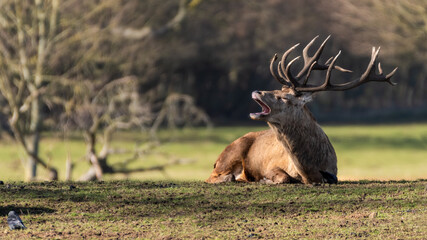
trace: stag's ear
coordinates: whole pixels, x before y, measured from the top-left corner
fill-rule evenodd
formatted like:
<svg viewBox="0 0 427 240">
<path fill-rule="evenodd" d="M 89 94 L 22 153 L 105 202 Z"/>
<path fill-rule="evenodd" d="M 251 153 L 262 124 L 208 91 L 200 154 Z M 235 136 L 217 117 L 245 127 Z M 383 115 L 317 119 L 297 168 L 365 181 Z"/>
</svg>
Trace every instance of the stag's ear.
<svg viewBox="0 0 427 240">
<path fill-rule="evenodd" d="M 310 93 L 302 93 L 297 95 L 291 94 L 287 94 L 283 96 L 287 103 L 296 106 L 304 106 L 304 105 L 312 100 L 312 94 Z"/>
<path fill-rule="evenodd" d="M 303 93 L 297 97 L 301 105 L 304 105 L 309 102 L 312 101 L 312 93 L 304 92 L 306 93 Z"/>
</svg>

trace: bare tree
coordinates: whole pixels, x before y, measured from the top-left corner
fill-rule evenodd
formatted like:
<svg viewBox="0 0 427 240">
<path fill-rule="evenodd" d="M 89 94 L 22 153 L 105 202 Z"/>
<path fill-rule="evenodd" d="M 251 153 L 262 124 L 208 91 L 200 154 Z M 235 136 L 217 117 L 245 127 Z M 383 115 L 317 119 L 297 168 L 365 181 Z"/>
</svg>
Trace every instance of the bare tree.
<svg viewBox="0 0 427 240">
<path fill-rule="evenodd" d="M 162 123 L 165 122 L 169 128 L 174 129 L 178 126 L 187 126 L 200 125 L 202 124 L 210 128 L 212 127 L 212 123 L 209 117 L 203 110 L 196 106 L 194 100 L 191 96 L 183 94 L 173 93 L 168 96 L 163 103 L 161 108 L 157 115 L 155 120 L 152 125 L 150 130 L 152 137 L 156 138 L 155 134 Z"/>
<path fill-rule="evenodd" d="M 84 132 L 87 149 L 87 158 L 91 165 L 90 170 L 79 179 L 82 180 L 101 180 L 104 174 L 127 173 L 151 170 L 161 170 L 167 165 L 181 162 L 176 160 L 166 164 L 148 168 L 128 169 L 126 165 L 140 158 L 150 150 L 137 147 L 133 151 L 133 156 L 117 165 L 113 165 L 108 162 L 109 155 L 118 152 L 111 148 L 111 142 L 114 131 L 119 130 L 141 128 L 152 126 L 155 115 L 152 107 L 159 99 L 139 94 L 139 80 L 131 76 L 123 77 L 115 80 L 111 80 L 114 75 L 123 75 L 122 68 L 116 71 L 105 68 L 95 70 L 99 64 L 110 66 L 116 64 L 126 65 L 129 59 L 120 52 L 113 56 L 115 50 L 109 55 L 102 52 L 107 44 L 113 45 L 128 39 L 136 40 L 151 39 L 158 37 L 177 27 L 183 20 L 187 14 L 187 9 L 194 7 L 201 1 L 180 0 L 177 14 L 164 24 L 159 26 L 150 26 L 146 25 L 140 30 L 120 26 L 122 19 L 126 17 L 126 10 L 135 7 L 136 1 L 123 2 L 117 1 L 108 1 L 100 12 L 106 10 L 110 12 L 111 18 L 106 19 L 102 24 L 98 23 L 93 24 L 97 36 L 83 44 L 85 52 L 94 53 L 90 58 L 85 57 L 85 64 L 91 65 L 92 76 L 88 78 L 84 72 L 68 74 L 78 81 L 69 81 L 65 84 L 74 89 L 72 92 L 79 93 L 72 96 L 68 96 L 64 103 L 68 120 L 72 119 L 73 124 Z M 186 113 L 192 110 L 190 118 L 198 117 L 197 113 L 201 111 L 194 104 L 191 97 L 187 95 L 174 94 L 184 100 Z M 173 104 L 170 97 L 163 102 L 163 106 L 160 112 L 160 118 L 165 112 L 165 104 Z M 152 132 L 156 130 L 162 121 L 158 116 Z M 101 150 L 97 151 L 96 144 L 102 142 Z M 207 115 L 203 115 L 203 121 L 209 121 Z M 115 58 L 121 59 L 126 63 L 116 62 Z M 175 117 L 182 117 L 182 115 L 175 115 Z M 156 145 L 147 144 L 152 147 Z"/>
<path fill-rule="evenodd" d="M 39 156 L 39 145 L 44 117 L 42 109 L 49 83 L 44 77 L 47 69 L 47 59 L 60 34 L 57 30 L 59 0 L 44 1 L 40 0 L 30 1 L 16 1 L 6 0 L 0 2 L 0 90 L 7 102 L 7 108 L 2 112 L 9 116 L 9 124 L 15 138 L 21 145 L 28 156 L 26 179 L 33 180 L 36 176 L 36 167 L 38 163 L 50 172 L 49 179 L 54 180 L 58 178 L 56 169 L 49 165 Z"/>
<path fill-rule="evenodd" d="M 44 128 L 43 124 L 48 116 L 44 115 L 50 109 L 62 111 L 63 102 L 68 102 L 66 91 L 67 87 L 81 77 L 83 72 L 93 75 L 91 68 L 98 63 L 98 52 L 102 51 L 102 43 L 108 36 L 103 34 L 102 22 L 96 19 L 98 15 L 114 7 L 115 1 L 104 1 L 100 3 L 93 1 L 82 2 L 72 0 L 66 1 L 50 0 L 17 1 L 7 0 L 0 2 L 0 90 L 7 102 L 7 106 L 2 109 L 3 114 L 9 115 L 9 124 L 15 138 L 23 147 L 29 157 L 27 170 L 27 179 L 32 181 L 36 176 L 37 163 L 41 165 L 50 172 L 49 179 L 58 179 L 57 171 L 39 156 L 39 148 L 41 132 Z M 52 111 L 54 115 L 60 115 Z"/>
<path fill-rule="evenodd" d="M 63 126 L 69 130 L 76 129 L 83 130 L 86 144 L 86 158 L 91 165 L 90 169 L 85 175 L 81 177 L 81 180 L 92 180 L 96 179 L 101 180 L 105 173 L 112 173 L 127 172 L 131 170 L 115 168 L 108 163 L 108 157 L 112 153 L 111 144 L 113 135 L 116 130 L 128 129 L 137 127 L 142 128 L 152 122 L 150 105 L 141 101 L 138 92 L 137 81 L 133 76 L 130 76 L 106 82 L 101 80 L 88 79 L 75 82 L 68 87 L 73 94 L 65 104 L 66 110 L 62 118 Z M 102 142 L 101 150 L 97 151 L 96 146 L 98 142 Z"/>
<path fill-rule="evenodd" d="M 92 60 L 95 53 L 99 48 L 98 44 L 104 39 L 96 36 L 102 29 L 89 22 L 100 12 L 112 6 L 112 1 L 106 1 L 100 4 L 90 1 L 78 18 L 64 20 L 59 17 L 84 5 L 78 1 L 41 0 L 23 1 L 6 0 L 0 2 L 0 90 L 7 102 L 7 107 L 3 108 L 2 112 L 9 116 L 9 124 L 15 138 L 23 147 L 29 158 L 27 166 L 27 180 L 33 180 L 36 176 L 37 164 L 41 165 L 50 172 L 49 180 L 58 178 L 56 169 L 46 163 L 39 154 L 39 145 L 46 112 L 57 104 L 62 104 L 61 95 L 62 86 L 69 84 L 79 72 L 85 71 L 93 65 L 86 64 Z"/>
</svg>

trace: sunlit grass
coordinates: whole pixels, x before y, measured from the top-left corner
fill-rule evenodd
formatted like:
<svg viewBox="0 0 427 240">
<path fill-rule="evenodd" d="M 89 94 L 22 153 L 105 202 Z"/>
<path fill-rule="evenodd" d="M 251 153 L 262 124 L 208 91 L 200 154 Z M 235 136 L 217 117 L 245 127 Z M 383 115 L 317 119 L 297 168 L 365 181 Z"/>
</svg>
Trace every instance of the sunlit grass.
<svg viewBox="0 0 427 240">
<path fill-rule="evenodd" d="M 423 124 L 408 124 L 404 125 L 385 125 L 325 127 L 325 131 L 329 136 L 336 150 L 338 157 L 339 177 L 346 179 L 410 179 L 425 178 L 427 174 L 427 125 Z"/>
<path fill-rule="evenodd" d="M 427 124 L 405 124 L 403 125 L 344 126 L 325 126 L 324 128 L 336 150 L 338 157 L 339 179 L 415 179 L 427 177 Z M 153 153 L 132 163 L 129 167 L 148 167 L 160 164 L 164 164 L 174 159 L 184 159 L 186 164 L 167 167 L 165 171 L 143 172 L 125 175 L 106 176 L 106 179 L 121 179 L 125 178 L 152 180 L 203 180 L 207 178 L 212 170 L 216 158 L 227 145 L 235 139 L 250 131 L 259 131 L 268 127 L 220 127 L 209 130 L 205 129 L 188 129 L 172 131 L 160 131 L 159 138 L 162 143 Z M 66 159 L 69 155 L 75 165 L 72 179 L 78 179 L 89 167 L 88 163 L 84 161 L 85 147 L 83 140 L 78 133 L 74 133 L 72 137 L 66 138 L 50 133 L 43 138 L 41 151 L 42 157 L 59 170 L 60 179 L 64 179 Z M 3 141 L 0 145 L 0 172 L 1 180 L 24 180 L 23 152 L 20 147 L 12 142 Z M 114 138 L 113 147 L 120 148 L 133 149 L 136 142 L 145 142 L 148 138 L 146 133 L 133 132 L 117 133 Z M 130 153 L 111 157 L 109 161 L 113 163 L 119 162 L 130 157 Z M 39 175 L 43 178 L 44 170 L 39 167 Z"/>
</svg>

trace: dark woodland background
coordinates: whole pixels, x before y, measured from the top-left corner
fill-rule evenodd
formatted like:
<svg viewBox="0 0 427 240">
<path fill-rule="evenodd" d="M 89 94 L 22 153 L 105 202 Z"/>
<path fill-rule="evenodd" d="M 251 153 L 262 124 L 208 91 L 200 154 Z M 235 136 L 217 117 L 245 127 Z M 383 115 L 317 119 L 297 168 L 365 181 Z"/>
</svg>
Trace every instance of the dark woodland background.
<svg viewBox="0 0 427 240">
<path fill-rule="evenodd" d="M 250 121 L 247 117 L 249 112 L 260 110 L 250 97 L 250 91 L 276 89 L 281 86 L 271 77 L 268 69 L 270 60 L 274 53 L 282 53 L 291 46 L 299 42 L 305 45 L 316 35 L 320 35 L 319 43 L 331 33 L 331 38 L 323 55 L 325 60 L 340 50 L 344 51 L 339 60 L 340 65 L 353 70 L 353 74 L 333 75 L 337 82 L 359 77 L 369 61 L 371 46 L 381 46 L 380 60 L 386 73 L 398 65 L 399 69 L 393 80 L 399 84 L 395 87 L 385 84 L 374 83 L 346 92 L 320 93 L 310 106 L 316 117 L 322 121 L 332 122 L 353 121 L 418 121 L 427 117 L 426 59 L 427 37 L 427 4 L 423 1 L 350 1 L 321 1 L 313 0 L 291 1 L 270 0 L 264 1 L 248 0 L 221 1 L 206 0 L 189 10 L 185 19 L 176 29 L 153 39 L 138 40 L 106 39 L 105 45 L 109 50 L 110 61 L 103 63 L 111 75 L 133 74 L 140 78 L 140 92 L 156 98 L 163 98 L 173 92 L 189 94 L 195 98 L 197 104 L 218 124 L 227 124 L 234 122 Z M 178 1 L 155 1 L 122 1 L 119 12 L 112 12 L 115 24 L 135 28 L 140 28 L 148 25 L 154 27 L 160 26 L 176 15 Z M 112 24 L 106 15 L 104 20 L 94 17 L 92 23 L 98 26 Z M 312 79 L 320 79 L 324 76 L 316 75 Z"/>
<path fill-rule="evenodd" d="M 60 4 L 58 29 L 74 32 L 53 47 L 47 58 L 45 69 L 46 75 L 57 76 L 66 75 L 75 82 L 92 79 L 103 83 L 126 76 L 133 76 L 137 78 L 138 91 L 154 112 L 159 109 L 162 102 L 172 93 L 188 94 L 194 98 L 196 105 L 204 109 L 216 125 L 252 123 L 247 117 L 250 111 L 258 111 L 259 107 L 251 100 L 250 91 L 278 89 L 280 85 L 271 76 L 268 69 L 270 60 L 274 53 L 281 53 L 299 41 L 304 47 L 315 35 L 321 35 L 316 46 L 328 35 L 332 35 L 323 54 L 325 60 L 341 49 L 343 53 L 338 61 L 340 65 L 355 72 L 348 74 L 333 74 L 333 81 L 338 82 L 353 79 L 360 76 L 369 61 L 371 46 L 381 46 L 380 60 L 386 73 L 398 65 L 399 69 L 392 81 L 399 83 L 395 87 L 381 83 L 371 83 L 351 91 L 320 93 L 309 106 L 320 121 L 337 123 L 344 122 L 380 122 L 419 121 L 427 119 L 426 55 L 427 25 L 427 5 L 425 1 L 368 1 L 329 1 L 307 0 L 291 1 L 269 0 L 239 0 L 227 1 L 205 0 L 201 1 L 157 0 L 98 1 L 94 0 L 77 1 L 69 0 Z M 45 125 L 53 127 L 59 120 L 63 107 L 45 106 L 44 111 L 50 120 Z M 69 89 L 63 89 L 54 94 L 67 96 Z M 321 80 L 323 75 L 313 75 L 311 81 Z M 4 114 L 2 122 L 8 122 Z M 150 29 L 150 35 L 144 35 Z M 301 52 L 302 46 L 296 52 Z"/>
</svg>

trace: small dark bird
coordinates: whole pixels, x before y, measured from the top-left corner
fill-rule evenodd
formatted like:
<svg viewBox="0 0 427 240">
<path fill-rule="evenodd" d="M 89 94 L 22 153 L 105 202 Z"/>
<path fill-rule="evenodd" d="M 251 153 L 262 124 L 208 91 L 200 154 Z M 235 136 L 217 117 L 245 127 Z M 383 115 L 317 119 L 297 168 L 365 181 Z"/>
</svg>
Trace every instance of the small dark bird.
<svg viewBox="0 0 427 240">
<path fill-rule="evenodd" d="M 8 216 L 7 221 L 9 226 L 11 230 L 20 229 L 26 229 L 26 228 L 21 219 L 15 212 L 16 211 L 10 211 L 8 214 Z"/>
<path fill-rule="evenodd" d="M 336 175 L 332 174 L 328 172 L 322 171 L 320 171 L 320 172 L 323 177 L 323 181 L 326 183 L 332 184 L 336 184 L 338 183 L 338 179 L 337 179 Z"/>
</svg>

